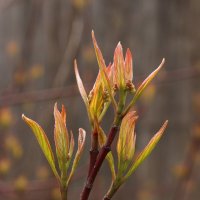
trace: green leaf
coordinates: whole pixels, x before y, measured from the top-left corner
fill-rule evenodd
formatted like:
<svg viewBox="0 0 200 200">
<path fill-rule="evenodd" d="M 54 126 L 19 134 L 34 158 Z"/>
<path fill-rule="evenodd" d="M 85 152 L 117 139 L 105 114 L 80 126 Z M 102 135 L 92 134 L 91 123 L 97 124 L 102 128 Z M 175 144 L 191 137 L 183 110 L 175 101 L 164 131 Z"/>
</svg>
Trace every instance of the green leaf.
<svg viewBox="0 0 200 200">
<path fill-rule="evenodd" d="M 161 63 L 158 68 L 151 73 L 143 82 L 139 87 L 136 92 L 135 96 L 137 96 L 134 98 L 138 99 L 139 97 L 145 89 L 150 83 L 158 73 L 163 66 L 165 62 L 165 61 L 164 57 Z"/>
<path fill-rule="evenodd" d="M 22 118 L 28 125 L 32 130 L 45 156 L 51 167 L 54 174 L 59 181 L 60 181 L 60 178 L 56 169 L 55 165 L 55 161 L 53 153 L 48 139 L 44 131 L 40 126 L 40 125 L 31 119 L 27 118 L 23 113 Z"/>
<path fill-rule="evenodd" d="M 105 62 L 103 58 L 102 54 L 99 48 L 95 38 L 94 32 L 92 30 L 92 35 L 93 43 L 95 50 L 96 55 L 98 64 L 100 69 L 100 71 L 103 81 L 107 88 L 107 89 L 115 110 L 117 109 L 117 104 L 114 98 L 113 90 L 111 85 L 110 81 L 106 72 L 106 67 Z"/>
<path fill-rule="evenodd" d="M 117 175 L 120 177 L 123 175 L 132 161 L 135 151 L 135 144 L 136 140 L 135 129 L 135 124 L 138 117 L 133 110 L 132 112 L 127 113 L 125 117 L 123 118 L 120 129 L 119 134 L 117 145 L 118 163 L 118 171 Z"/>
<path fill-rule="evenodd" d="M 163 134 L 165 129 L 166 129 L 168 122 L 169 121 L 165 121 L 165 122 L 160 129 L 153 137 L 144 149 L 139 155 L 136 159 L 136 160 L 133 164 L 128 172 L 125 176 L 124 179 L 127 179 L 137 168 L 150 154 L 157 144 L 161 138 Z"/>
<path fill-rule="evenodd" d="M 71 171 L 68 178 L 67 182 L 67 186 L 68 186 L 71 180 L 71 179 L 73 176 L 76 169 L 82 153 L 83 152 L 83 148 L 85 144 L 86 134 L 85 130 L 81 128 L 79 128 L 78 146 L 78 149 L 75 156 L 72 166 Z"/>
<path fill-rule="evenodd" d="M 161 63 L 158 68 L 151 73 L 142 83 L 136 91 L 136 92 L 133 98 L 130 103 L 125 110 L 123 114 L 124 115 L 128 112 L 138 99 L 146 88 L 151 82 L 161 69 L 163 66 L 165 62 L 165 61 L 164 57 Z"/>
<path fill-rule="evenodd" d="M 111 171 L 112 176 L 112 180 L 115 180 L 116 176 L 114 163 L 114 159 L 112 153 L 113 152 L 109 152 L 106 157 L 107 160 Z M 107 137 L 102 128 L 100 127 L 99 126 L 98 135 L 98 139 L 100 147 L 104 147 L 102 146 L 106 143 Z"/>
<path fill-rule="evenodd" d="M 57 107 L 57 103 L 55 103 L 54 110 L 55 125 L 54 128 L 54 138 L 56 149 L 57 155 L 62 162 L 66 162 L 69 158 L 68 159 L 69 147 L 69 134 L 66 127 L 66 112 L 64 106 L 62 106 L 62 113 L 60 113 Z"/>
<path fill-rule="evenodd" d="M 87 110 L 90 121 L 91 121 L 91 115 L 89 106 L 89 102 L 87 94 L 85 89 L 83 85 L 82 79 L 80 77 L 78 69 L 76 59 L 74 62 L 74 67 L 76 79 L 79 91 L 84 102 Z"/>
</svg>

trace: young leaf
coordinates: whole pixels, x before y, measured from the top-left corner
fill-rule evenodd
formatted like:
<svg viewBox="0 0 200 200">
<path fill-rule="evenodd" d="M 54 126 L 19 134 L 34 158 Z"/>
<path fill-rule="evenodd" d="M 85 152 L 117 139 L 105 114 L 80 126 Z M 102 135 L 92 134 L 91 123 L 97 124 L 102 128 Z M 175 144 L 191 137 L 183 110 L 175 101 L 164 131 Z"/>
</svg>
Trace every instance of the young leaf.
<svg viewBox="0 0 200 200">
<path fill-rule="evenodd" d="M 118 141 L 117 145 L 118 163 L 118 173 L 119 177 L 123 175 L 123 174 L 127 169 L 129 165 L 132 161 L 135 150 L 135 143 L 136 139 L 135 130 L 135 123 L 138 117 L 139 116 L 136 116 L 134 111 L 130 111 L 132 112 L 127 113 L 125 117 L 123 118 L 122 123 L 120 129 Z"/>
<path fill-rule="evenodd" d="M 143 82 L 139 87 L 136 92 L 135 97 L 136 95 L 136 99 L 138 99 L 140 95 L 141 95 L 144 90 L 154 78 L 163 66 L 165 62 L 165 61 L 164 57 L 161 63 L 158 68 L 151 73 Z"/>
<path fill-rule="evenodd" d="M 66 126 L 66 121 L 63 120 L 66 120 L 66 112 L 64 106 L 62 106 L 62 112 L 60 113 L 57 107 L 57 103 L 55 103 L 54 110 L 55 125 L 54 132 L 54 137 L 56 149 L 57 155 L 59 159 L 58 159 L 59 161 L 66 162 L 69 158 L 68 159 L 69 147 L 69 135 Z"/>
<path fill-rule="evenodd" d="M 163 134 L 167 126 L 168 122 L 169 121 L 165 121 L 165 122 L 160 129 L 153 137 L 144 149 L 139 155 L 136 159 L 136 160 L 133 164 L 128 172 L 125 176 L 124 179 L 127 179 L 137 168 L 149 155 L 155 147 L 159 141 Z"/>
<path fill-rule="evenodd" d="M 60 178 L 56 169 L 55 164 L 54 156 L 48 139 L 44 131 L 40 126 L 40 125 L 36 123 L 36 122 L 31 119 L 27 118 L 23 113 L 22 118 L 28 125 L 32 130 L 43 152 L 51 167 L 54 174 L 59 181 L 60 181 Z"/>
<path fill-rule="evenodd" d="M 101 73 L 104 84 L 108 87 L 107 88 L 109 94 L 115 110 L 117 109 L 117 105 L 115 100 L 114 97 L 112 88 L 111 83 L 106 72 L 106 67 L 105 62 L 103 58 L 102 54 L 99 48 L 95 38 L 94 31 L 92 31 L 92 35 L 93 43 L 95 50 L 96 55 L 98 64 L 100 69 L 100 73 Z"/>
<path fill-rule="evenodd" d="M 83 85 L 83 83 L 80 77 L 78 69 L 76 59 L 74 62 L 74 67 L 76 79 L 79 91 L 84 102 L 88 113 L 90 120 L 91 118 L 91 116 L 89 107 L 89 103 L 87 94 Z"/>
<path fill-rule="evenodd" d="M 123 114 L 125 115 L 135 103 L 142 93 L 154 78 L 158 73 L 163 66 L 165 62 L 165 61 L 164 57 L 161 63 L 158 68 L 151 73 L 142 83 L 136 91 L 136 92 L 132 100 L 125 110 Z"/>
<path fill-rule="evenodd" d="M 67 181 L 67 186 L 69 185 L 69 181 L 70 182 L 73 175 L 80 159 L 81 155 L 83 151 L 83 148 L 85 143 L 86 133 L 84 129 L 80 128 L 79 129 L 78 145 L 78 149 L 75 156 L 72 166 L 70 174 Z"/>
<path fill-rule="evenodd" d="M 130 81 L 131 83 L 133 80 L 133 68 L 132 55 L 130 49 L 128 48 L 126 52 L 125 61 L 125 77 L 126 81 Z"/>
<path fill-rule="evenodd" d="M 124 89 L 125 87 L 125 66 L 123 54 L 123 51 L 121 43 L 119 42 L 115 50 L 114 55 L 114 83 L 119 87 L 117 88 L 121 88 Z"/>
<path fill-rule="evenodd" d="M 72 131 L 71 132 L 70 137 L 71 135 L 70 139 L 70 143 L 69 154 L 68 153 L 69 158 L 71 158 L 74 150 L 74 139 Z"/>
</svg>

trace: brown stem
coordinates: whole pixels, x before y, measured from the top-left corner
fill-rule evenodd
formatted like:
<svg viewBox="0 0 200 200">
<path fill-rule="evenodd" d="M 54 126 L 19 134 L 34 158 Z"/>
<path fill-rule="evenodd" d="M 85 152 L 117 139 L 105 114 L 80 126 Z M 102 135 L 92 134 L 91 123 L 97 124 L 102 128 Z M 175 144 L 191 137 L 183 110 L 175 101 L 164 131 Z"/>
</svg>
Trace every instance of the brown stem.
<svg viewBox="0 0 200 200">
<path fill-rule="evenodd" d="M 67 200 L 67 189 L 65 187 L 61 187 L 60 189 L 61 195 L 62 200 Z"/>
<path fill-rule="evenodd" d="M 89 177 L 94 166 L 98 155 L 99 154 L 98 145 L 98 135 L 97 131 L 94 131 L 91 136 L 91 143 L 90 156 L 90 160 L 88 173 L 88 177 Z"/>
<path fill-rule="evenodd" d="M 110 151 L 111 149 L 111 145 L 113 141 L 118 130 L 119 125 L 121 121 L 120 118 L 117 118 L 117 120 L 114 120 L 118 123 L 114 123 L 114 124 L 110 130 L 106 144 L 102 147 L 98 155 L 94 166 L 89 176 L 85 185 L 80 199 L 83 200 L 87 200 L 91 191 L 94 181 L 99 170 L 106 156 Z"/>
</svg>

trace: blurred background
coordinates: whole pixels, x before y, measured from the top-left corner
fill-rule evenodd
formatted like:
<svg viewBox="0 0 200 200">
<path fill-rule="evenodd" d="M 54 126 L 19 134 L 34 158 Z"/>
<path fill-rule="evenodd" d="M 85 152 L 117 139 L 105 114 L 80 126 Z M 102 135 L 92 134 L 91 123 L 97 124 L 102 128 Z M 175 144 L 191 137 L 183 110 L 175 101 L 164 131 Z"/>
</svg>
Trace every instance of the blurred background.
<svg viewBox="0 0 200 200">
<path fill-rule="evenodd" d="M 88 92 L 91 90 L 94 81 L 98 72 L 98 68 L 91 39 L 91 30 L 93 29 L 107 64 L 113 60 L 113 52 L 119 40 L 125 49 L 129 47 L 133 53 L 134 61 L 134 82 L 136 86 L 151 72 L 158 66 L 164 56 L 166 60 L 166 64 L 154 82 L 148 88 L 137 104 L 136 109 L 140 117 L 136 128 L 137 136 L 137 151 L 141 150 L 165 120 L 169 119 L 169 125 L 163 138 L 151 155 L 113 198 L 117 200 L 125 199 L 130 200 L 200 200 L 200 154 L 199 150 L 200 144 L 200 26 L 200 2 L 196 0 L 170 0 L 166 1 L 152 0 L 100 0 L 0 0 L 0 200 L 31 200 L 40 199 L 56 200 L 60 199 L 58 186 L 33 134 L 27 126 L 21 119 L 21 114 L 24 113 L 41 124 L 53 145 L 53 109 L 54 103 L 64 104 L 67 108 L 67 125 L 77 138 L 78 128 L 82 126 L 87 132 L 87 145 L 82 159 L 69 190 L 70 199 L 78 199 L 85 179 L 88 162 L 88 154 L 90 142 L 90 129 L 84 105 L 77 89 L 73 67 L 73 59 L 77 59 L 80 73 Z M 105 162 L 95 183 L 91 199 L 100 200 L 107 190 L 110 183 L 110 173 Z M 113 118 L 108 114 L 104 122 L 104 127 L 107 131 Z"/>
</svg>

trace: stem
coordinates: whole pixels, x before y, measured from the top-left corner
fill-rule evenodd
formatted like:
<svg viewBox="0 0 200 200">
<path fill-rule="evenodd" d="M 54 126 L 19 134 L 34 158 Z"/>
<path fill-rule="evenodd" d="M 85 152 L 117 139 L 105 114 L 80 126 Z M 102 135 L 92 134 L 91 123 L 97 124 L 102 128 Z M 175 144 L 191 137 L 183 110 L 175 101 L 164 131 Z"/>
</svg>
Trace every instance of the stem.
<svg viewBox="0 0 200 200">
<path fill-rule="evenodd" d="M 101 167 L 104 160 L 107 155 L 111 150 L 111 145 L 116 135 L 122 120 L 122 118 L 123 118 L 121 114 L 124 108 L 126 97 L 126 92 L 122 90 L 120 92 L 120 99 L 118 105 L 118 109 L 112 126 L 108 135 L 108 136 L 107 140 L 105 144 L 101 149 L 96 159 L 94 166 L 89 175 L 86 183 L 82 192 L 80 199 L 83 200 L 87 200 L 90 194 L 93 184 L 98 173 Z"/>
<path fill-rule="evenodd" d="M 114 195 L 119 188 L 120 187 L 116 188 L 112 188 L 104 197 L 103 200 L 111 200 Z"/>
<path fill-rule="evenodd" d="M 67 188 L 63 186 L 61 186 L 60 191 L 61 192 L 61 196 L 62 200 L 67 200 Z"/>
<path fill-rule="evenodd" d="M 88 173 L 88 177 L 89 177 L 92 170 L 95 164 L 97 157 L 99 153 L 98 146 L 98 134 L 96 130 L 94 131 L 93 132 L 91 136 L 91 143 L 90 156 L 90 160 Z"/>
<path fill-rule="evenodd" d="M 87 200 L 91 191 L 94 181 L 99 170 L 107 154 L 109 153 L 111 149 L 111 145 L 113 141 L 118 130 L 119 126 L 121 122 L 121 116 L 117 115 L 115 120 L 114 121 L 112 128 L 110 130 L 106 144 L 102 147 L 98 155 L 94 166 L 89 176 L 82 193 L 80 199 L 83 200 Z"/>
<path fill-rule="evenodd" d="M 108 191 L 104 197 L 103 200 L 111 200 L 111 199 L 117 191 L 122 184 L 123 183 L 122 179 L 117 179 L 113 182 L 112 183 Z"/>
<path fill-rule="evenodd" d="M 60 167 L 61 171 L 61 179 L 60 188 L 62 200 L 67 200 L 67 172 L 69 165 L 70 162 L 67 162 L 67 164 L 63 162 L 61 164 L 63 165 Z"/>
</svg>

